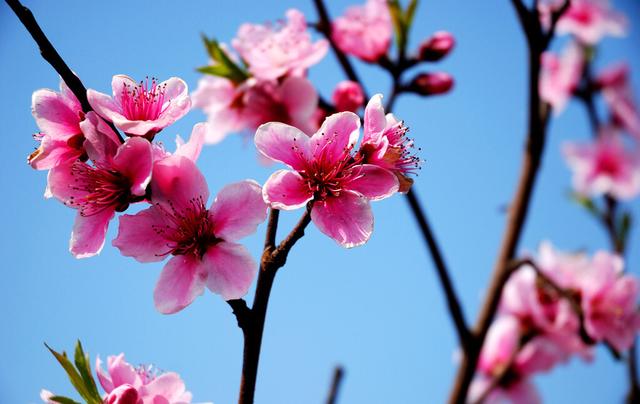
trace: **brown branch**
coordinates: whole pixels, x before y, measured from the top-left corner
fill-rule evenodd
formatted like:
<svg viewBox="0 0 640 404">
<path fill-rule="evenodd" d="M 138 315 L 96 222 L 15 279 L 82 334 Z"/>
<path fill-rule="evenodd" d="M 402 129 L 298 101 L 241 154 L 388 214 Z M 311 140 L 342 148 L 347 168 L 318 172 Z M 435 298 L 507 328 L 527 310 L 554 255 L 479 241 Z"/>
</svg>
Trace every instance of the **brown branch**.
<svg viewBox="0 0 640 404">
<path fill-rule="evenodd" d="M 69 88 L 81 104 L 82 110 L 86 113 L 93 110 L 86 95 L 87 91 L 80 79 L 72 71 L 49 40 L 40 27 L 30 9 L 22 5 L 19 0 L 4 0 L 13 11 L 32 37 L 38 46 L 42 57 L 50 64 Z M 123 137 L 111 122 L 105 121 L 114 131 L 117 135 L 122 143 L 124 143 Z"/>
<path fill-rule="evenodd" d="M 326 401 L 327 404 L 336 404 L 341 382 L 344 376 L 344 368 L 338 365 L 334 369 L 332 381 L 328 397 Z"/>
<path fill-rule="evenodd" d="M 302 217 L 290 234 L 275 248 L 275 241 L 279 216 L 279 210 L 271 209 L 267 230 L 264 249 L 261 260 L 253 306 L 249 309 L 243 301 L 228 301 L 233 309 L 244 337 L 243 362 L 239 399 L 239 404 L 250 404 L 254 403 L 255 390 L 262 340 L 268 304 L 273 283 L 278 269 L 283 266 L 292 247 L 304 234 L 304 230 L 310 222 L 310 216 L 311 204 L 309 204 Z"/>
<path fill-rule="evenodd" d="M 338 47 L 332 36 L 332 32 L 331 19 L 323 0 L 313 0 L 319 19 L 318 23 L 315 25 L 319 32 L 321 32 L 328 41 L 338 61 L 349 80 L 360 84 L 363 91 L 364 97 L 367 101 L 369 98 L 365 89 L 354 68 L 347 56 Z"/>
</svg>

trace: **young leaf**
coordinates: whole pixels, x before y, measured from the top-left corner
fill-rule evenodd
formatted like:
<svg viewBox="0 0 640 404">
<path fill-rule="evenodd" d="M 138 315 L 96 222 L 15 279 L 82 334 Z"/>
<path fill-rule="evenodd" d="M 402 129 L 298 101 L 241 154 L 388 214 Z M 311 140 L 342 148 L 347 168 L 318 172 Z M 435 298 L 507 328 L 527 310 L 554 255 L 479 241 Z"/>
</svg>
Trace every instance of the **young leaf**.
<svg viewBox="0 0 640 404">
<path fill-rule="evenodd" d="M 411 0 L 404 14 L 404 21 L 406 32 L 405 34 L 408 39 L 408 33 L 412 25 L 414 17 L 418 2 L 417 0 Z"/>
<path fill-rule="evenodd" d="M 600 211 L 593 201 L 593 200 L 583 195 L 576 193 L 571 193 L 570 196 L 572 199 L 584 208 L 590 213 L 597 217 L 599 217 L 602 215 Z"/>
<path fill-rule="evenodd" d="M 47 348 L 57 360 L 65 370 L 73 386 L 85 401 L 89 404 L 100 404 L 101 400 L 96 402 L 95 398 L 88 392 L 86 387 L 82 378 L 69 360 L 65 351 L 61 354 L 57 352 L 50 347 L 45 343 L 45 345 Z"/>
<path fill-rule="evenodd" d="M 101 402 L 102 400 L 98 391 L 94 378 L 93 378 L 88 355 L 84 353 L 82 346 L 80 341 L 78 340 L 76 345 L 74 358 L 75 364 L 83 381 L 88 393 L 98 402 Z"/>
<path fill-rule="evenodd" d="M 242 68 L 235 63 L 220 46 L 218 42 L 214 39 L 210 39 L 203 35 L 202 38 L 207 52 L 214 63 L 213 65 L 201 67 L 196 70 L 202 73 L 227 78 L 235 83 L 239 83 L 244 81 L 249 78 L 249 74 Z"/>
<path fill-rule="evenodd" d="M 625 249 L 629 233 L 632 223 L 632 218 L 630 212 L 625 212 L 620 219 L 620 223 L 618 229 L 618 238 L 623 250 Z"/>
<path fill-rule="evenodd" d="M 52 396 L 47 400 L 62 404 L 80 404 L 72 399 L 62 396 Z"/>
<path fill-rule="evenodd" d="M 403 22 L 404 20 L 403 11 L 400 4 L 398 0 L 390 0 L 388 3 L 389 10 L 391 17 L 395 33 L 396 45 L 398 49 L 402 49 L 405 43 L 404 36 L 405 31 Z"/>
</svg>

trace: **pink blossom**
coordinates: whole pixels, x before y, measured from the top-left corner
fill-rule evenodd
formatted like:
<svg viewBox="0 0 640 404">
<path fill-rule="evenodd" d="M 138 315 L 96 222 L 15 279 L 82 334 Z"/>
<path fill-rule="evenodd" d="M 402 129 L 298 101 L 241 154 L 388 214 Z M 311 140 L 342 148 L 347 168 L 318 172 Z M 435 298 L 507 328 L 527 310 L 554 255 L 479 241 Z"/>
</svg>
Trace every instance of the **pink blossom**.
<svg viewBox="0 0 640 404">
<path fill-rule="evenodd" d="M 359 83 L 346 80 L 339 83 L 334 90 L 332 97 L 332 101 L 335 107 L 338 112 L 347 111 L 355 112 L 364 104 L 364 93 Z"/>
<path fill-rule="evenodd" d="M 535 387 L 528 378 L 517 378 L 514 380 L 509 380 L 508 383 L 495 387 L 487 394 L 489 388 L 491 388 L 492 378 L 481 375 L 475 378 L 472 383 L 469 390 L 468 403 L 475 403 L 482 398 L 485 397 L 481 404 L 540 404 L 542 401 Z"/>
<path fill-rule="evenodd" d="M 626 64 L 617 64 L 603 71 L 597 78 L 596 83 L 602 90 L 605 101 L 609 107 L 612 118 L 613 124 L 623 129 L 640 140 L 640 112 L 634 98 L 629 77 L 629 66 Z"/>
<path fill-rule="evenodd" d="M 89 102 L 94 110 L 101 116 L 110 121 L 118 128 L 131 136 L 143 136 L 152 137 L 160 131 L 182 117 L 189 111 L 191 104 L 186 83 L 181 79 L 173 77 L 159 84 L 155 79 L 136 82 L 131 78 L 125 75 L 115 75 L 112 80 L 112 97 L 89 88 L 87 95 Z"/>
<path fill-rule="evenodd" d="M 455 45 L 455 39 L 453 35 L 445 31 L 437 31 L 430 37 L 423 42 L 420 46 L 418 54 L 419 59 L 423 61 L 429 61 L 434 62 L 440 60 L 450 53 Z"/>
<path fill-rule="evenodd" d="M 246 294 L 255 275 L 257 266 L 247 249 L 235 241 L 254 232 L 259 224 L 266 218 L 267 207 L 262 199 L 261 188 L 257 183 L 248 180 L 228 185 L 221 190 L 208 210 L 205 205 L 209 197 L 209 191 L 204 178 L 191 159 L 178 155 L 174 155 L 154 163 L 151 187 L 151 207 L 133 215 L 123 215 L 120 219 L 119 233 L 113 244 L 123 255 L 132 257 L 141 262 L 152 262 L 161 261 L 169 255 L 173 256 L 164 267 L 154 292 L 155 306 L 161 313 L 169 314 L 182 310 L 207 288 L 228 300 L 240 298 Z"/>
<path fill-rule="evenodd" d="M 275 122 L 268 123 L 259 127 L 255 136 L 255 143 L 259 151 L 267 157 L 287 165 L 293 170 L 280 170 L 272 174 L 265 184 L 263 190 L 264 200 L 276 209 L 290 210 L 300 208 L 313 201 L 311 219 L 321 231 L 346 248 L 362 245 L 369 239 L 373 229 L 373 218 L 369 201 L 386 198 L 398 190 L 398 181 L 394 174 L 378 166 L 363 163 L 361 156 L 353 156 L 351 152 L 359 137 L 360 121 L 358 116 L 350 112 L 341 112 L 328 117 L 317 132 L 310 137 L 295 127 Z"/>
<path fill-rule="evenodd" d="M 595 143 L 566 143 L 563 148 L 563 152 L 569 166 L 573 172 L 573 184 L 576 191 L 585 195 L 594 196 L 608 194 L 618 199 L 629 200 L 637 196 L 640 191 L 640 156 L 637 151 L 632 152 L 627 150 L 618 135 L 609 128 L 604 128 Z"/>
<path fill-rule="evenodd" d="M 444 94 L 450 91 L 453 87 L 454 83 L 454 79 L 450 74 L 443 72 L 432 72 L 430 73 L 421 73 L 412 79 L 409 89 L 416 93 L 424 96 Z"/>
<path fill-rule="evenodd" d="M 33 93 L 32 100 L 32 113 L 41 132 L 36 137 L 40 142 L 39 148 L 28 157 L 28 163 L 37 170 L 50 169 L 58 165 L 68 163 L 80 158 L 86 159 L 85 151 L 83 146 L 84 138 L 79 123 L 85 118 L 80 103 L 62 80 L 60 86 L 60 93 L 49 89 L 42 89 Z"/>
<path fill-rule="evenodd" d="M 108 225 L 116 211 L 124 211 L 132 201 L 143 199 L 151 177 L 152 159 L 151 143 L 142 138 L 130 138 L 122 145 L 116 135 L 107 124 L 93 112 L 89 112 L 84 120 L 80 125 L 86 138 L 85 147 L 93 166 L 78 160 L 71 163 L 54 167 L 49 173 L 48 181 L 51 193 L 66 205 L 78 211 L 70 241 L 70 252 L 78 258 L 89 257 L 99 253 L 103 246 Z"/>
<path fill-rule="evenodd" d="M 109 356 L 107 360 L 107 368 L 105 372 L 102 367 L 103 363 L 98 356 L 96 363 L 96 371 L 99 381 L 106 393 L 105 398 L 105 403 L 112 404 L 189 404 L 191 400 L 191 393 L 186 390 L 184 383 L 178 374 L 171 372 L 158 374 L 151 366 L 142 366 L 135 368 L 125 361 L 124 354 Z M 137 401 L 131 401 L 136 397 Z"/>
<path fill-rule="evenodd" d="M 600 40 L 606 36 L 610 36 L 619 37 L 625 35 L 627 26 L 627 19 L 623 14 L 613 11 L 610 6 L 609 0 L 572 0 L 568 9 L 561 17 L 556 26 L 556 32 L 560 34 L 572 34 L 583 44 L 592 46 L 597 44 Z M 544 24 L 548 27 L 551 19 L 551 13 L 559 8 L 562 3 L 562 0 L 549 0 L 540 3 L 540 9 L 541 17 Z"/>
<path fill-rule="evenodd" d="M 562 112 L 573 93 L 579 85 L 583 71 L 584 61 L 584 55 L 581 47 L 571 42 L 565 49 L 560 57 L 550 52 L 543 53 L 541 61 L 541 74 L 539 84 L 539 90 L 541 99 L 550 104 L 553 109 L 555 114 Z"/>
<path fill-rule="evenodd" d="M 640 286 L 638 279 L 631 275 L 624 275 L 623 270 L 624 263 L 621 257 L 604 251 L 599 251 L 594 256 L 588 268 L 579 274 L 578 281 L 581 293 L 581 303 L 585 318 L 585 327 L 590 336 L 597 340 L 605 340 L 620 352 L 626 350 L 631 346 L 640 327 L 640 313 L 638 309 L 638 294 Z"/>
<path fill-rule="evenodd" d="M 497 375 L 503 372 L 507 368 L 511 366 L 516 354 L 519 349 L 520 340 L 522 333 L 520 323 L 515 316 L 499 316 L 491 325 L 487 334 L 480 356 L 478 363 L 478 370 L 488 375 Z"/>
<path fill-rule="evenodd" d="M 209 127 L 206 137 L 206 143 L 216 143 L 222 140 L 227 134 L 249 130 L 255 130 L 261 124 L 272 121 L 278 121 L 290 124 L 300 128 L 307 133 L 313 133 L 317 128 L 314 117 L 318 102 L 318 96 L 314 87 L 306 78 L 291 76 L 281 81 L 258 81 L 252 78 L 241 84 L 236 84 L 225 78 L 210 76 L 205 76 L 200 80 L 197 90 L 193 93 L 194 105 L 202 109 L 207 115 Z"/>
<path fill-rule="evenodd" d="M 232 40 L 232 45 L 238 52 L 244 61 L 248 64 L 250 72 L 257 78 L 263 80 L 273 80 L 287 74 L 300 75 L 309 67 L 320 61 L 328 51 L 328 43 L 325 39 L 312 42 L 303 13 L 295 9 L 291 9 L 286 12 L 287 22 L 275 26 L 271 25 L 244 24 L 240 26 L 236 38 Z"/>
<path fill-rule="evenodd" d="M 395 174 L 399 182 L 399 192 L 407 193 L 413 182 L 409 175 L 414 174 L 421 161 L 412 153 L 414 142 L 406 136 L 408 129 L 392 113 L 385 116 L 381 94 L 375 94 L 366 105 L 364 121 L 364 136 L 359 152 L 365 163 L 376 165 L 391 171 Z"/>
<path fill-rule="evenodd" d="M 392 33 L 392 24 L 388 6 L 386 0 L 369 0 L 363 5 L 350 6 L 343 16 L 335 18 L 332 27 L 332 37 L 339 49 L 344 52 L 355 56 L 367 62 L 373 63 L 386 54 L 390 46 Z"/>
</svg>

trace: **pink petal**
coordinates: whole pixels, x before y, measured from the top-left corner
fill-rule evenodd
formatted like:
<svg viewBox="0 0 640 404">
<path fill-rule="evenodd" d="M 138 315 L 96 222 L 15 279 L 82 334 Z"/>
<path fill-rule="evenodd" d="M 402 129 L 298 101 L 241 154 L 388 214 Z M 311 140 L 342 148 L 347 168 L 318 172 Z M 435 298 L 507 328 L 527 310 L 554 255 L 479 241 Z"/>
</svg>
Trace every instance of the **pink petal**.
<svg viewBox="0 0 640 404">
<path fill-rule="evenodd" d="M 360 119 L 357 115 L 351 112 L 340 112 L 327 117 L 318 131 L 310 138 L 311 151 L 315 159 L 321 159 L 327 162 L 337 162 L 342 159 L 349 149 L 355 145 L 359 137 Z"/>
<path fill-rule="evenodd" d="M 146 193 L 146 189 L 151 179 L 153 163 L 151 143 L 143 138 L 128 138 L 119 148 L 113 160 L 113 164 L 114 168 L 127 177 L 131 183 L 130 191 L 133 195 L 142 196 Z"/>
<path fill-rule="evenodd" d="M 80 118 L 79 114 L 82 110 L 74 110 L 70 109 L 68 103 L 63 95 L 48 89 L 41 89 L 33 93 L 32 98 L 32 113 L 38 126 L 42 132 L 51 136 L 67 138 L 75 134 L 82 133 L 79 126 Z"/>
<path fill-rule="evenodd" d="M 196 162 L 201 152 L 203 144 L 209 130 L 209 124 L 205 123 L 197 123 L 193 128 L 189 141 L 186 144 L 179 136 L 176 140 L 177 148 L 174 154 L 186 157 L 195 162 Z"/>
<path fill-rule="evenodd" d="M 65 164 L 56 166 L 49 171 L 47 179 L 49 193 L 66 205 L 76 209 L 75 201 L 79 200 L 87 195 L 87 191 L 79 189 L 73 185 L 75 182 L 75 178 L 73 174 L 73 165 L 85 165 L 85 163 L 77 161 L 71 164 Z"/>
<path fill-rule="evenodd" d="M 207 287 L 214 293 L 219 294 L 226 300 L 238 299 L 245 296 L 254 278 L 257 271 L 257 265 L 248 250 L 243 246 L 239 244 L 227 242 L 220 242 L 209 249 L 205 255 L 204 259 L 208 274 L 207 281 Z"/>
<path fill-rule="evenodd" d="M 376 94 L 368 101 L 364 114 L 364 133 L 363 142 L 371 141 L 375 141 L 374 135 L 379 134 L 386 128 L 386 120 L 384 110 L 382 103 L 382 94 Z"/>
<path fill-rule="evenodd" d="M 208 200 L 209 194 L 208 186 L 204 177 L 193 161 L 185 157 L 175 155 L 154 163 L 151 185 L 151 198 L 154 203 L 159 203 L 166 209 L 171 211 L 175 208 L 184 209 L 189 208 L 191 201 L 195 198 L 202 198 L 203 204 Z"/>
<path fill-rule="evenodd" d="M 70 244 L 69 251 L 77 258 L 85 258 L 93 256 L 100 253 L 104 245 L 109 222 L 114 217 L 115 213 L 112 208 L 105 208 L 101 212 L 88 216 L 83 216 L 79 213 L 77 214 L 70 240 Z"/>
<path fill-rule="evenodd" d="M 230 241 L 239 239 L 255 232 L 258 225 L 266 219 L 267 207 L 262 196 L 262 189 L 257 182 L 250 180 L 227 185 L 219 192 L 210 209 L 211 215 L 214 225 L 214 233 L 219 237 L 225 240 Z"/>
<path fill-rule="evenodd" d="M 367 199 L 361 195 L 348 191 L 342 191 L 338 197 L 334 197 L 328 198 L 324 201 L 319 201 L 314 203 L 311 213 L 311 219 L 322 232 L 333 239 L 342 246 L 346 248 L 350 248 L 364 244 L 370 237 L 373 230 L 373 216 Z"/>
<path fill-rule="evenodd" d="M 122 353 L 116 356 L 109 356 L 107 359 L 108 371 L 111 378 L 114 388 L 124 384 L 128 384 L 138 388 L 142 383 L 140 376 L 136 372 L 132 365 L 126 362 L 124 354 Z"/>
<path fill-rule="evenodd" d="M 266 182 L 263 189 L 263 195 L 264 199 L 272 208 L 284 210 L 290 210 L 297 209 L 304 206 L 307 202 L 313 199 L 313 193 L 302 177 L 297 172 L 286 170 L 280 170 L 273 173 Z"/>
<path fill-rule="evenodd" d="M 380 200 L 389 197 L 398 191 L 399 187 L 398 178 L 391 172 L 378 166 L 367 164 L 354 167 L 352 171 L 354 178 L 348 182 L 344 183 L 345 188 L 359 193 L 371 200 Z"/>
<path fill-rule="evenodd" d="M 288 165 L 294 169 L 299 170 L 304 169 L 309 155 L 308 151 L 309 147 L 309 137 L 304 133 L 295 127 L 281 123 L 275 122 L 271 122 L 262 125 L 257 129 L 254 140 L 257 148 L 261 153 L 270 158 Z"/>
<path fill-rule="evenodd" d="M 98 116 L 95 112 L 88 112 L 86 118 L 80 125 L 86 139 L 84 144 L 88 155 L 91 160 L 98 165 L 110 166 L 111 162 L 111 158 L 115 155 L 120 143 L 117 136 L 105 121 Z"/>
<path fill-rule="evenodd" d="M 183 309 L 190 304 L 195 298 L 203 293 L 207 275 L 202 261 L 197 257 L 190 254 L 175 256 L 170 259 L 164 267 L 154 291 L 154 301 L 157 310 L 164 314 L 173 314 Z"/>
<path fill-rule="evenodd" d="M 318 95 L 315 88 L 309 80 L 303 77 L 292 76 L 285 79 L 281 86 L 281 92 L 284 103 L 293 122 L 308 120 L 316 110 L 318 106 Z"/>
<path fill-rule="evenodd" d="M 122 256 L 132 257 L 141 262 L 155 262 L 163 260 L 170 249 L 167 245 L 171 242 L 165 238 L 165 232 L 168 226 L 172 225 L 172 222 L 168 221 L 168 216 L 159 208 L 154 206 L 141 211 L 134 215 L 127 214 L 120 216 L 118 235 L 112 242 L 113 246 L 119 249 Z"/>
<path fill-rule="evenodd" d="M 40 146 L 36 152 L 29 156 L 28 161 L 32 168 L 39 170 L 50 169 L 56 166 L 64 164 L 70 164 L 81 156 L 84 151 L 70 146 L 68 141 L 53 137 L 45 134 L 41 141 Z"/>
<path fill-rule="evenodd" d="M 119 103 L 117 102 L 110 96 L 92 89 L 87 89 L 87 98 L 93 110 L 102 117 L 111 122 L 119 122 L 126 119 L 122 114 L 122 109 Z"/>
<path fill-rule="evenodd" d="M 166 373 L 159 376 L 144 386 L 141 390 L 144 396 L 148 396 L 153 397 L 158 396 L 164 398 L 170 403 L 174 403 L 181 399 L 185 392 L 185 385 L 178 374 L 172 372 Z"/>
</svg>

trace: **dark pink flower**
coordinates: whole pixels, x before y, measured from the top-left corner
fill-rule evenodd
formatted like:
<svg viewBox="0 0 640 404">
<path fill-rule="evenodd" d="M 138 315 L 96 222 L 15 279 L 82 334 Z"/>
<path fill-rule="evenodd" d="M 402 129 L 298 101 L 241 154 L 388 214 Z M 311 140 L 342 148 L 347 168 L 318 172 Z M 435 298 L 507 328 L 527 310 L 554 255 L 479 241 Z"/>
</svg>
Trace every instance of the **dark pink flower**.
<svg viewBox="0 0 640 404">
<path fill-rule="evenodd" d="M 604 70 L 597 78 L 596 83 L 602 92 L 611 114 L 613 124 L 625 130 L 640 141 L 640 112 L 634 98 L 629 77 L 629 66 L 625 64 L 618 64 Z"/>
<path fill-rule="evenodd" d="M 60 93 L 47 89 L 42 89 L 33 93 L 32 100 L 32 113 L 41 132 L 36 137 L 40 142 L 39 148 L 28 157 L 29 164 L 37 170 L 50 169 L 58 165 L 68 163 L 80 158 L 86 159 L 86 154 L 83 146 L 84 138 L 79 124 L 85 117 L 79 102 L 63 81 L 60 82 Z"/>
<path fill-rule="evenodd" d="M 627 23 L 627 19 L 623 14 L 613 11 L 608 0 L 571 0 L 571 4 L 566 12 L 562 16 L 558 22 L 556 28 L 556 32 L 560 34 L 573 34 L 582 44 L 594 46 L 605 36 L 613 36 L 618 37 L 622 36 L 626 33 Z M 539 7 L 542 21 L 548 28 L 551 18 L 551 13 L 559 8 L 563 1 L 561 0 L 548 0 L 540 3 Z"/>
<path fill-rule="evenodd" d="M 243 83 L 236 84 L 225 78 L 210 76 L 205 76 L 200 80 L 197 90 L 193 93 L 194 105 L 205 112 L 209 125 L 206 137 L 206 143 L 217 143 L 230 133 L 254 130 L 261 124 L 272 121 L 284 122 L 300 128 L 307 133 L 312 133 L 318 128 L 314 116 L 318 103 L 318 96 L 314 87 L 305 77 L 288 76 L 281 81 L 261 81 L 250 79 Z"/>
<path fill-rule="evenodd" d="M 368 201 L 386 198 L 398 190 L 398 181 L 394 174 L 387 170 L 377 166 L 363 163 L 361 157 L 351 154 L 359 136 L 360 120 L 358 116 L 350 112 L 341 112 L 328 117 L 318 131 L 310 137 L 295 127 L 280 123 L 272 122 L 259 127 L 255 136 L 255 143 L 259 151 L 269 158 L 287 164 L 293 170 L 280 170 L 271 175 L 265 184 L 263 190 L 264 200 L 276 209 L 290 210 L 305 206 L 308 202 L 313 201 L 311 219 L 321 231 L 346 248 L 362 245 L 369 239 L 373 229 L 373 217 Z"/>
<path fill-rule="evenodd" d="M 570 43 L 565 49 L 560 57 L 550 52 L 543 53 L 541 61 L 541 72 L 539 84 L 539 90 L 541 99 L 550 104 L 553 109 L 555 114 L 562 112 L 579 84 L 582 76 L 585 61 L 583 52 L 581 47 L 574 43 Z"/>
<path fill-rule="evenodd" d="M 443 72 L 432 72 L 430 73 L 421 73 L 413 78 L 409 86 L 410 90 L 418 94 L 425 96 L 443 94 L 447 93 L 453 88 L 454 80 L 450 74 Z"/>
<path fill-rule="evenodd" d="M 183 116 L 189 111 L 191 104 L 186 83 L 181 79 L 173 77 L 159 84 L 155 79 L 136 82 L 131 78 L 125 75 L 115 75 L 112 80 L 112 96 L 89 89 L 86 94 L 92 107 L 99 115 L 112 122 L 119 129 L 131 136 L 146 136 L 151 137 Z"/>
<path fill-rule="evenodd" d="M 271 25 L 244 24 L 240 26 L 236 38 L 232 40 L 232 45 L 248 65 L 250 72 L 257 78 L 261 80 L 273 80 L 288 74 L 302 75 L 308 67 L 317 63 L 323 58 L 328 49 L 328 43 L 325 39 L 312 42 L 303 13 L 295 9 L 291 9 L 286 12 L 287 22 L 275 26 Z"/>
<path fill-rule="evenodd" d="M 332 96 L 332 101 L 335 107 L 338 112 L 347 111 L 355 112 L 364 104 L 364 93 L 359 83 L 346 80 L 339 83 L 334 90 Z"/>
<path fill-rule="evenodd" d="M 596 141 L 591 143 L 566 143 L 562 149 L 566 160 L 573 173 L 573 182 L 575 190 L 583 195 L 594 196 L 608 194 L 618 199 L 629 200 L 637 196 L 640 191 L 640 156 L 637 151 L 628 151 L 617 133 L 610 128 L 604 128 Z"/>
<path fill-rule="evenodd" d="M 54 167 L 49 173 L 48 181 L 51 194 L 68 206 L 78 211 L 70 242 L 70 252 L 78 258 L 90 257 L 100 252 L 103 246 L 108 225 L 116 212 L 125 210 L 132 201 L 143 199 L 151 177 L 152 163 L 151 144 L 144 138 L 131 138 L 121 145 L 116 135 L 107 124 L 94 113 L 90 111 L 80 125 L 85 136 L 85 149 L 93 165 L 77 160 L 71 163 Z"/>
<path fill-rule="evenodd" d="M 102 367 L 103 363 L 98 356 L 96 363 L 96 372 L 100 383 L 106 393 L 105 404 L 189 404 L 191 400 L 191 393 L 186 390 L 184 383 L 178 374 L 172 372 L 164 373 L 159 373 L 149 366 L 142 366 L 135 368 L 125 361 L 124 354 L 109 356 L 107 360 L 107 368 L 105 372 Z M 136 397 L 137 401 L 131 401 Z"/>
<path fill-rule="evenodd" d="M 359 153 L 363 158 L 363 162 L 379 166 L 393 172 L 399 180 L 399 192 L 407 193 L 414 181 L 408 176 L 414 174 L 420 164 L 420 159 L 413 154 L 414 142 L 406 136 L 408 129 L 392 113 L 385 116 L 381 94 L 375 94 L 365 107 L 364 126 L 364 135 Z"/>
<path fill-rule="evenodd" d="M 343 16 L 336 17 L 332 25 L 332 37 L 339 49 L 348 54 L 354 55 L 367 62 L 373 63 L 386 54 L 390 46 L 392 34 L 392 25 L 390 13 L 386 0 L 369 0 L 363 5 L 350 6 Z"/>
<path fill-rule="evenodd" d="M 449 54 L 455 45 L 455 39 L 453 35 L 445 31 L 439 31 L 435 33 L 421 44 L 418 53 L 419 59 L 423 61 L 430 61 L 432 62 L 440 60 Z"/>
<path fill-rule="evenodd" d="M 528 378 L 516 378 L 515 380 L 511 380 L 506 384 L 494 387 L 481 403 L 483 404 L 540 404 L 542 401 L 533 383 Z M 493 381 L 491 377 L 479 375 L 474 379 L 470 387 L 467 403 L 476 403 L 485 393 L 491 386 Z"/>
<path fill-rule="evenodd" d="M 161 312 L 167 314 L 182 310 L 204 291 L 205 286 L 227 300 L 240 298 L 246 294 L 256 272 L 257 265 L 245 247 L 235 241 L 254 232 L 259 224 L 266 218 L 267 207 L 262 199 L 261 188 L 257 183 L 248 180 L 223 187 L 209 209 L 205 205 L 209 197 L 209 191 L 205 179 L 192 160 L 180 155 L 174 155 L 154 163 L 151 187 L 151 207 L 133 215 L 123 215 L 120 219 L 119 233 L 113 244 L 123 255 L 132 257 L 141 262 L 163 261 L 169 255 L 173 256 L 164 267 L 154 292 L 155 306 Z"/>
</svg>

